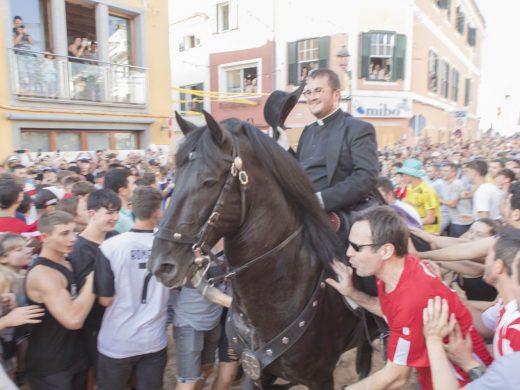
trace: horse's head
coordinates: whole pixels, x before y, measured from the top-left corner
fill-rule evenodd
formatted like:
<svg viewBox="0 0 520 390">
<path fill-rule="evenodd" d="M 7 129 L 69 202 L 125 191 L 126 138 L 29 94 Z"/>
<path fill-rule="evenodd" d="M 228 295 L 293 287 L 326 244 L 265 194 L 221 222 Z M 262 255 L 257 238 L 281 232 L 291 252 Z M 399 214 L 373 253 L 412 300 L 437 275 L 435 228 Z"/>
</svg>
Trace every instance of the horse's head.
<svg viewBox="0 0 520 390">
<path fill-rule="evenodd" d="M 247 181 L 247 175 L 242 170 L 242 162 L 239 156 L 238 138 L 221 125 L 209 114 L 204 112 L 207 126 L 197 128 L 177 115 L 177 120 L 186 138 L 178 150 L 176 157 L 177 167 L 175 177 L 175 189 L 168 209 L 160 226 L 154 242 L 148 266 L 152 273 L 165 285 L 170 288 L 182 286 L 201 264 L 197 264 L 196 258 L 199 253 L 208 253 L 212 246 L 224 235 L 232 232 L 240 223 L 243 210 L 239 187 Z"/>
</svg>

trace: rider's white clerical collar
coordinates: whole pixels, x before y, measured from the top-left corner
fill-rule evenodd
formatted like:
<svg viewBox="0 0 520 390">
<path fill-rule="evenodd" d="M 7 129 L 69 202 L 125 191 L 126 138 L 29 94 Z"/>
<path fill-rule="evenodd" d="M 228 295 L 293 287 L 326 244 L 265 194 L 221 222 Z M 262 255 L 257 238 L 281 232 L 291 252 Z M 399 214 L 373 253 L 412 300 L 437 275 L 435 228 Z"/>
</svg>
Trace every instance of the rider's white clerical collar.
<svg viewBox="0 0 520 390">
<path fill-rule="evenodd" d="M 332 116 L 333 116 L 340 110 L 339 106 L 337 109 L 325 117 L 317 120 L 316 123 L 320 126 L 322 126 L 329 122 Z"/>
</svg>

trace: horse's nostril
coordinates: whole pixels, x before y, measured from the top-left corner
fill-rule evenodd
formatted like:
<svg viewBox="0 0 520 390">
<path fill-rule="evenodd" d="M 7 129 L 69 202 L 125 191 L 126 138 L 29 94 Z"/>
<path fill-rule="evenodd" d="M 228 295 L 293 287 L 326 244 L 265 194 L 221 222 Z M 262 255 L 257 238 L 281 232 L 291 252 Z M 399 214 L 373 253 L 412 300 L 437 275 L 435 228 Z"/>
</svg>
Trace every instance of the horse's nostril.
<svg viewBox="0 0 520 390">
<path fill-rule="evenodd" d="M 173 273 L 175 269 L 175 265 L 171 264 L 161 264 L 158 268 L 155 273 L 155 275 L 160 277 L 160 276 L 164 275 L 167 276 Z"/>
</svg>

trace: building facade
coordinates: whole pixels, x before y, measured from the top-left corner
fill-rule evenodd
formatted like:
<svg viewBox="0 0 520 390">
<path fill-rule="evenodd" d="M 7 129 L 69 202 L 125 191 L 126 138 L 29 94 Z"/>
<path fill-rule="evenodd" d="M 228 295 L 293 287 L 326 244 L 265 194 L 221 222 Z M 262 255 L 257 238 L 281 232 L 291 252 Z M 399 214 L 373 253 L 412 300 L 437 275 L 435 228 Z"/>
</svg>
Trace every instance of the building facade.
<svg viewBox="0 0 520 390">
<path fill-rule="evenodd" d="M 168 3 L 161 0 L 34 0 L 5 0 L 0 3 L 0 49 L 5 55 L 0 58 L 0 126 L 3 141 L 0 145 L 0 157 L 4 157 L 19 149 L 29 149 L 34 153 L 57 152 L 72 154 L 77 151 L 141 149 L 151 143 L 165 145 L 166 151 L 171 143 L 168 125 L 171 114 L 171 87 L 168 48 Z"/>
<path fill-rule="evenodd" d="M 250 121 L 260 128 L 267 127 L 262 115 L 266 95 L 276 89 L 292 91 L 313 68 L 330 67 L 339 74 L 342 82 L 342 108 L 375 126 L 380 147 L 402 141 L 410 145 L 420 141 L 443 142 L 474 139 L 478 133 L 477 99 L 480 76 L 481 41 L 485 33 L 485 23 L 473 0 L 366 0 L 362 2 L 322 0 L 318 3 L 308 0 L 283 0 L 259 2 L 248 0 L 210 1 L 191 5 L 189 10 L 178 1 L 171 0 L 172 8 L 186 11 L 182 18 L 176 19 L 171 28 L 173 82 L 175 86 L 196 86 L 196 100 L 187 88 L 174 95 L 175 108 L 197 121 L 196 111 L 204 106 L 220 119 L 233 116 Z M 302 128 L 313 120 L 302 97 L 286 122 L 291 143 L 296 143 Z M 190 103 L 195 110 L 185 110 Z M 189 75 L 186 82 L 182 81 L 183 75 Z"/>
</svg>

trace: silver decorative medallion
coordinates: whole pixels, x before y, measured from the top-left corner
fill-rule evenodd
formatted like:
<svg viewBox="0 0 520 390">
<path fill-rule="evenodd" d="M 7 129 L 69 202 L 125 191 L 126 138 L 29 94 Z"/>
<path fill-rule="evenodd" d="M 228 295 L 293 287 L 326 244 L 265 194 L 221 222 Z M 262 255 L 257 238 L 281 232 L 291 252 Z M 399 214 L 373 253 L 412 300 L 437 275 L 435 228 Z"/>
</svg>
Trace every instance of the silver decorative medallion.
<svg viewBox="0 0 520 390">
<path fill-rule="evenodd" d="M 243 370 L 247 376 L 254 380 L 258 380 L 261 375 L 261 368 L 260 363 L 256 357 L 252 352 L 246 350 L 246 351 L 242 352 L 241 358 Z"/>
</svg>

